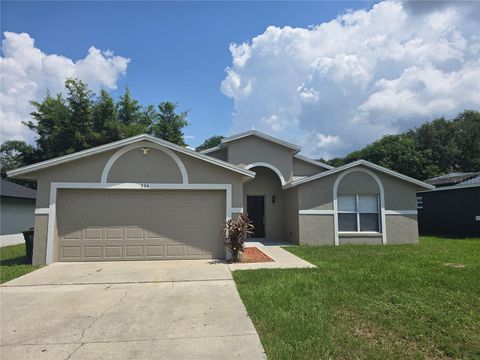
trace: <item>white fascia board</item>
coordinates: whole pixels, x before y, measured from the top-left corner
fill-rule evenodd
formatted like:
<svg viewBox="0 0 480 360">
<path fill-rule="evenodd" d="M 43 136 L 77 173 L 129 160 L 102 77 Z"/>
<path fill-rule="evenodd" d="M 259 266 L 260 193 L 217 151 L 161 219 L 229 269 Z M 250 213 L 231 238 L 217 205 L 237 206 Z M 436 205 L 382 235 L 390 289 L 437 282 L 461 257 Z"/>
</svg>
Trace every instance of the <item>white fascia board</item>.
<svg viewBox="0 0 480 360">
<path fill-rule="evenodd" d="M 232 164 L 204 155 L 169 142 L 146 134 L 143 134 L 132 137 L 85 150 L 60 157 L 41 162 L 16 169 L 11 170 L 7 172 L 7 176 L 11 177 L 15 177 L 30 173 L 31 172 L 47 168 L 52 166 L 79 159 L 92 155 L 118 148 L 125 145 L 140 141 L 145 140 L 158 144 L 179 152 L 199 159 L 242 174 L 249 177 L 254 177 L 255 173 Z"/>
<path fill-rule="evenodd" d="M 364 166 L 392 176 L 414 184 L 426 189 L 434 189 L 435 187 L 431 185 L 421 181 L 399 173 L 383 167 L 372 163 L 365 160 L 358 160 L 351 163 L 317 174 L 298 181 L 291 182 L 285 185 L 284 188 L 288 188 L 293 187 L 324 177 L 358 166 Z"/>
<path fill-rule="evenodd" d="M 265 140 L 276 143 L 282 146 L 289 148 L 294 151 L 299 152 L 301 149 L 301 147 L 268 135 L 255 130 L 252 130 L 245 132 L 222 139 L 222 143 L 226 143 L 243 138 L 249 136 L 256 136 Z"/>
<path fill-rule="evenodd" d="M 206 154 L 219 150 L 223 149 L 222 148 L 221 146 L 217 146 L 210 148 L 209 148 L 198 152 L 201 154 Z"/>
<path fill-rule="evenodd" d="M 58 165 L 67 162 L 78 159 L 95 154 L 114 149 L 133 142 L 143 139 L 143 135 L 136 135 L 138 136 L 131 137 L 107 144 L 66 155 L 59 157 L 36 163 L 8 171 L 7 174 L 8 177 L 13 177 L 35 171 L 43 169 L 54 165 Z"/>
<path fill-rule="evenodd" d="M 295 154 L 294 157 L 298 159 L 309 163 L 317 166 L 322 167 L 329 170 L 334 169 L 334 167 L 324 163 L 314 160 L 300 154 Z"/>
</svg>

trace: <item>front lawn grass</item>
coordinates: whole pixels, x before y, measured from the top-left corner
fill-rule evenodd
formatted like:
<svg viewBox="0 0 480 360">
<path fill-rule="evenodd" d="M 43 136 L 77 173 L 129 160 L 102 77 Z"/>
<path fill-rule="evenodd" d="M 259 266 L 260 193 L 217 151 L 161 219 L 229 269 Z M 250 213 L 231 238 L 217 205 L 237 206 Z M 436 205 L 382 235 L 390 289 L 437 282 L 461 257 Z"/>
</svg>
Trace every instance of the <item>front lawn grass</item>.
<svg viewBox="0 0 480 360">
<path fill-rule="evenodd" d="M 0 284 L 8 281 L 23 275 L 32 271 L 40 267 L 29 265 L 26 257 L 25 244 L 20 244 L 18 245 L 8 246 L 0 248 Z"/>
<path fill-rule="evenodd" d="M 269 359 L 441 359 L 445 358 L 480 359 L 480 239 L 454 240 L 422 236 L 418 245 L 390 245 L 386 246 L 356 245 L 333 247 L 321 247 L 299 246 L 285 249 L 316 265 L 317 269 L 235 271 L 234 276 L 240 295 L 259 334 Z"/>
</svg>

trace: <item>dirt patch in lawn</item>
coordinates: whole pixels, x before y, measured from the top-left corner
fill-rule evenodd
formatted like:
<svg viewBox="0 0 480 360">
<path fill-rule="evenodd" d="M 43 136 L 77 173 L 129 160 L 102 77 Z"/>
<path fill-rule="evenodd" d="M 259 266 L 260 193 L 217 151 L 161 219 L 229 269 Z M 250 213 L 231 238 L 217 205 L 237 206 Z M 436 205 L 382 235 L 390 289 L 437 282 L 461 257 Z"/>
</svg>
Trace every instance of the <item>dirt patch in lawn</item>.
<svg viewBox="0 0 480 360">
<path fill-rule="evenodd" d="M 239 263 L 250 263 L 269 262 L 273 262 L 274 260 L 272 259 L 263 252 L 256 247 L 246 247 L 244 251 L 241 255 L 240 258 Z"/>
</svg>

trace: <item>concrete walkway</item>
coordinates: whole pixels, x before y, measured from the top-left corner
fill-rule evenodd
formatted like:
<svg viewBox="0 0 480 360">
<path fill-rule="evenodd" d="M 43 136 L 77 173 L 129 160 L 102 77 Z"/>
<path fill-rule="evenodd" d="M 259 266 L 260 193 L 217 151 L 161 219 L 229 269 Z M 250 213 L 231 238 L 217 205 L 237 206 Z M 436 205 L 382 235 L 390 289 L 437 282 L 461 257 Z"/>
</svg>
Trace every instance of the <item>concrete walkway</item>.
<svg viewBox="0 0 480 360">
<path fill-rule="evenodd" d="M 71 359 L 231 359 L 266 359 L 260 340 L 239 296 L 227 264 L 204 261 L 144 261 L 138 262 L 70 263 L 56 263 L 9 282 L 0 287 L 1 306 L 0 333 L 0 359 Z"/>
<path fill-rule="evenodd" d="M 240 270 L 269 269 L 276 269 L 283 268 L 281 269 L 302 268 L 315 268 L 316 266 L 302 259 L 283 249 L 281 246 L 291 246 L 291 244 L 285 243 L 279 243 L 267 241 L 250 241 L 245 243 L 245 247 L 256 247 L 274 260 L 274 262 L 252 263 L 239 263 L 229 264 L 229 268 L 231 271 Z"/>
</svg>

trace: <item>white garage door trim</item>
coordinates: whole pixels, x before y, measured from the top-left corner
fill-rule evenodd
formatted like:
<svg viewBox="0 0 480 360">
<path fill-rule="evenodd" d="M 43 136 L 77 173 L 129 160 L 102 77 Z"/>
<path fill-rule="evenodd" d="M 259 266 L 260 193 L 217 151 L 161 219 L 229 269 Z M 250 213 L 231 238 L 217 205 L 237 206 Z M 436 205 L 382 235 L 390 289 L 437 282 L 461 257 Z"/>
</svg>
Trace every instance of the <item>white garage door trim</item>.
<svg viewBox="0 0 480 360">
<path fill-rule="evenodd" d="M 232 188 L 231 184 L 170 184 L 148 183 L 84 183 L 62 182 L 51 182 L 50 199 L 48 214 L 47 246 L 46 253 L 46 264 L 51 264 L 53 261 L 54 237 L 54 231 L 56 215 L 56 211 L 57 189 L 113 189 L 146 190 L 222 190 L 226 191 L 226 219 L 231 218 L 232 214 Z"/>
</svg>

